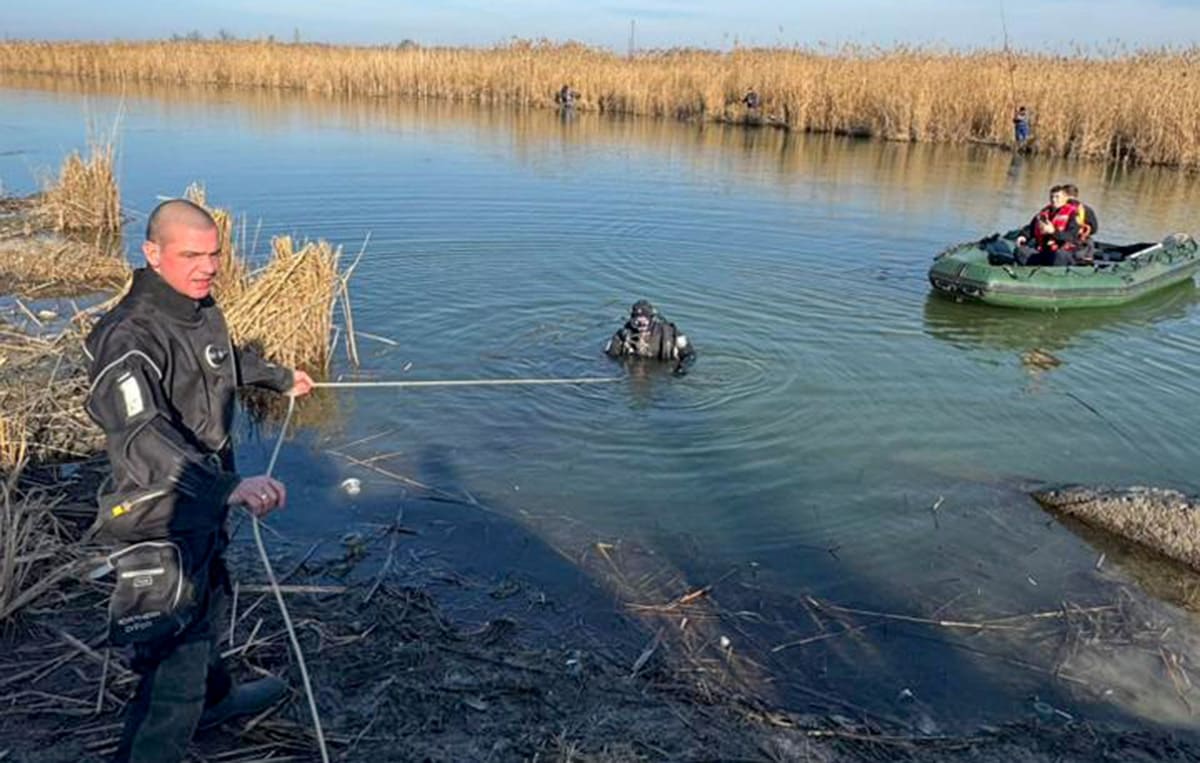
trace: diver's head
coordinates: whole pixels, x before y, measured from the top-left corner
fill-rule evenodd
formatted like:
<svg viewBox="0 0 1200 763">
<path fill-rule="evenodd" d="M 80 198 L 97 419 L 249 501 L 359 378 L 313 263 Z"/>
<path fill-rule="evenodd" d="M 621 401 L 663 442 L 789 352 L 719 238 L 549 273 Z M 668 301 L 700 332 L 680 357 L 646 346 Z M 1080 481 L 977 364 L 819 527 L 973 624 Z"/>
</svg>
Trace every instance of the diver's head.
<svg viewBox="0 0 1200 763">
<path fill-rule="evenodd" d="M 639 332 L 648 330 L 657 316 L 657 312 L 653 306 L 649 301 L 643 299 L 636 302 L 632 305 L 630 313 L 629 325 Z"/>
</svg>

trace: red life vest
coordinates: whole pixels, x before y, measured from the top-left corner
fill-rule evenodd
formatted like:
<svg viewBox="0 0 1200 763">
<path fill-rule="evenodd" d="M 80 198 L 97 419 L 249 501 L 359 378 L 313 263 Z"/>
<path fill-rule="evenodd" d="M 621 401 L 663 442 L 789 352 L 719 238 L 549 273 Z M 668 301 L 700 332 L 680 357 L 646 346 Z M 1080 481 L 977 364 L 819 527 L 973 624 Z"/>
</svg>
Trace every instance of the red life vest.
<svg viewBox="0 0 1200 763">
<path fill-rule="evenodd" d="M 1078 215 L 1081 210 L 1081 206 L 1078 201 L 1071 200 L 1056 210 L 1047 205 L 1039 212 L 1036 219 L 1040 224 L 1044 220 L 1050 221 L 1053 225 L 1056 232 L 1066 231 L 1072 217 Z M 1039 249 L 1046 249 L 1050 251 L 1056 251 L 1059 247 L 1058 242 L 1049 234 L 1044 233 L 1039 225 L 1033 225 L 1035 238 Z M 1070 250 L 1075 245 L 1069 242 L 1063 245 Z"/>
</svg>

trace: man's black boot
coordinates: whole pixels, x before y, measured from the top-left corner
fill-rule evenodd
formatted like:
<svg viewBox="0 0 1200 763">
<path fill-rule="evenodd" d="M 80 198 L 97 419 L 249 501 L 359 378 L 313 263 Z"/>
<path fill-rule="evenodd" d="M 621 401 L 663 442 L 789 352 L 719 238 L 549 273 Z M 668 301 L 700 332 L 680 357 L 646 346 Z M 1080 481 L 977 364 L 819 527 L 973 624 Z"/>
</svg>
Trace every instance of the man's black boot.
<svg viewBox="0 0 1200 763">
<path fill-rule="evenodd" d="M 210 728 L 236 717 L 256 714 L 266 709 L 281 699 L 287 691 L 287 683 L 278 677 L 270 676 L 264 678 L 233 686 L 227 695 L 220 701 L 204 710 L 198 725 L 199 730 Z"/>
</svg>

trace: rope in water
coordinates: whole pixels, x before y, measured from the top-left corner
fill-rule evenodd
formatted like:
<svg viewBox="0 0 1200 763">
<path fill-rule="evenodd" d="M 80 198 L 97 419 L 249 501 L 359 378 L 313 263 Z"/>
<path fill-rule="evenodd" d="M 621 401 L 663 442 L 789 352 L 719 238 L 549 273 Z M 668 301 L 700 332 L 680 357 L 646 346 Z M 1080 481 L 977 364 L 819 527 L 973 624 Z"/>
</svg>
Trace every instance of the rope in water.
<svg viewBox="0 0 1200 763">
<path fill-rule="evenodd" d="M 379 381 L 316 382 L 312 385 L 316 388 L 406 388 L 462 386 L 544 385 L 581 384 L 607 383 L 620 381 L 620 377 L 583 377 L 579 378 L 517 379 L 441 380 Z"/>
<path fill-rule="evenodd" d="M 300 671 L 323 763 L 330 763 L 320 718 L 304 656 L 262 538 L 259 519 L 251 512 L 247 511 L 250 515 L 254 538 L 272 591 L 278 604 Z M 585 377 L 572 379 L 517 379 L 483 380 L 339 382 L 315 382 L 313 387 L 334 388 L 481 386 L 567 384 L 584 384 L 614 382 L 620 379 L 613 377 Z M 295 396 L 289 396 L 287 411 L 271 454 L 265 474 L 268 478 L 272 475 L 295 408 Z"/>
<path fill-rule="evenodd" d="M 291 644 L 299 666 L 323 763 L 329 763 L 329 757 L 314 694 L 301 647 L 262 539 L 259 520 L 253 513 L 248 511 L 255 540 L 266 574 L 282 615 Z M 265 473 L 269 478 L 272 474 L 283 442 L 295 408 L 295 396 L 289 396 L 287 412 L 274 447 Z"/>
</svg>

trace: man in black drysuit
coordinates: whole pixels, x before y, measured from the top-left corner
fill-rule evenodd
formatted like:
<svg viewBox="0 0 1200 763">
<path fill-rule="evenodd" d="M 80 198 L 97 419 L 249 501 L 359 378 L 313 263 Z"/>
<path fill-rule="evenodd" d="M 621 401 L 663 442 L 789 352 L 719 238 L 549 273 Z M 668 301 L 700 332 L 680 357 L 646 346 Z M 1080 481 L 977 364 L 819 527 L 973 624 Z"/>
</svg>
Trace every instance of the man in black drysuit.
<svg viewBox="0 0 1200 763">
<path fill-rule="evenodd" d="M 648 359 L 675 364 L 674 372 L 680 375 L 685 374 L 697 356 L 686 336 L 679 331 L 675 324 L 661 318 L 651 303 L 646 300 L 639 300 L 632 305 L 629 319 L 609 340 L 604 350 L 610 357 L 623 359 L 634 358 Z"/>
<path fill-rule="evenodd" d="M 124 545 L 153 540 L 158 546 L 176 545 L 192 606 L 168 633 L 134 643 L 133 667 L 142 679 L 129 707 L 115 760 L 124 763 L 175 763 L 182 760 L 195 729 L 267 708 L 287 690 L 281 679 L 269 678 L 235 686 L 221 664 L 216 641 L 220 603 L 230 584 L 222 556 L 228 541 L 225 525 L 230 506 L 241 505 L 260 516 L 286 504 L 285 485 L 264 475 L 241 477 L 236 471 L 230 438 L 237 386 L 252 385 L 298 396 L 310 392 L 313 382 L 306 373 L 269 364 L 253 351 L 233 346 L 221 312 L 209 294 L 220 264 L 219 234 L 212 218 L 203 208 L 181 199 L 161 203 L 149 217 L 143 250 L 148 267 L 135 271 L 131 290 L 96 326 L 87 339 L 91 385 L 86 406 L 91 417 L 104 429 L 116 492 L 102 498 L 97 523 L 100 539 Z"/>
</svg>

